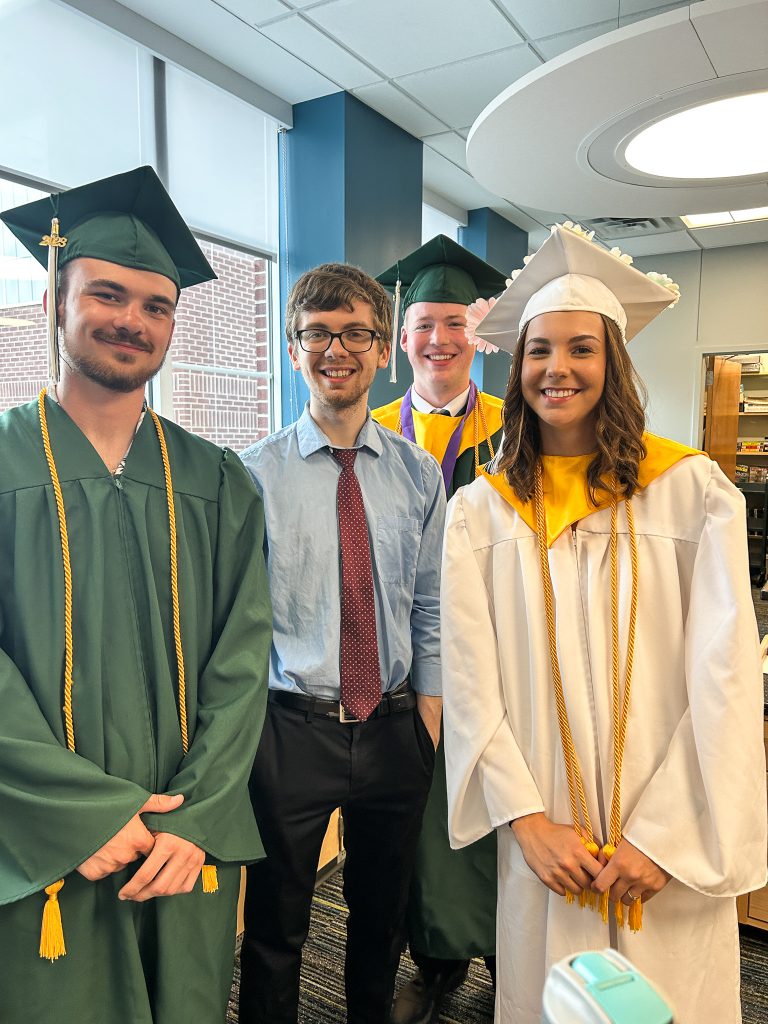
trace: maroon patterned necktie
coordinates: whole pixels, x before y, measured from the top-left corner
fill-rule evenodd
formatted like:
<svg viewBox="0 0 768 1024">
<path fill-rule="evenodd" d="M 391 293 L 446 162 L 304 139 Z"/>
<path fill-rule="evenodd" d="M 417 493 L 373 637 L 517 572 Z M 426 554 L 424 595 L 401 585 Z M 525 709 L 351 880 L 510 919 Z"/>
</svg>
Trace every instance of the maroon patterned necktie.
<svg viewBox="0 0 768 1024">
<path fill-rule="evenodd" d="M 341 466 L 337 496 L 337 505 L 342 567 L 340 649 L 340 695 L 343 706 L 354 717 L 365 721 L 381 701 L 381 686 L 370 544 L 363 500 L 359 482 L 354 471 L 357 449 L 335 450 L 331 452 Z"/>
</svg>

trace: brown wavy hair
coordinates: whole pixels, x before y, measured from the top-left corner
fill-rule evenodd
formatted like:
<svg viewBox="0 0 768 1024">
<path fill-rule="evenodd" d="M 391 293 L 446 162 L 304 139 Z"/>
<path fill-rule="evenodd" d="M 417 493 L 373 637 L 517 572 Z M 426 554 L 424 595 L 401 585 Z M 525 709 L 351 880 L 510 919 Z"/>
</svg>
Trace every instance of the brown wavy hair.
<svg viewBox="0 0 768 1024">
<path fill-rule="evenodd" d="M 647 392 L 628 355 L 618 326 L 609 318 L 601 314 L 606 336 L 606 365 L 604 389 L 598 402 L 596 430 L 597 451 L 586 472 L 591 501 L 597 506 L 600 492 L 613 493 L 615 483 L 619 494 L 629 498 L 637 491 L 639 463 L 647 455 L 643 440 Z M 502 413 L 504 440 L 502 451 L 494 464 L 495 471 L 503 474 L 521 501 L 530 501 L 533 494 L 536 466 L 541 456 L 541 442 L 538 418 L 523 397 L 521 379 L 527 324 L 513 353 L 508 386 Z"/>
<path fill-rule="evenodd" d="M 287 300 L 285 322 L 286 339 L 292 343 L 295 339 L 300 313 L 308 311 L 332 311 L 342 306 L 351 312 L 354 302 L 368 303 L 372 308 L 374 327 L 377 332 L 379 349 L 391 340 L 392 324 L 392 300 L 382 286 L 361 269 L 349 264 L 330 263 L 321 265 L 304 273 L 295 283 Z"/>
</svg>

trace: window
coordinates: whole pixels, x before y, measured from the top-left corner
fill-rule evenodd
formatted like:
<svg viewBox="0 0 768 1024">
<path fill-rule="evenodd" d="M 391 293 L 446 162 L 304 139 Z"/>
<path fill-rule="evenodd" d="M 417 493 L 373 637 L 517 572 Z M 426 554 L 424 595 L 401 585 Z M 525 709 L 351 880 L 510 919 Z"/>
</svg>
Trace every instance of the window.
<svg viewBox="0 0 768 1024">
<path fill-rule="evenodd" d="M 219 279 L 183 291 L 177 312 L 177 323 L 167 365 L 161 374 L 171 374 L 171 411 L 165 404 L 161 409 L 188 430 L 238 451 L 271 431 L 269 334 L 270 262 L 264 259 L 218 244 L 201 240 L 201 246 Z"/>
<path fill-rule="evenodd" d="M 45 270 L 10 233 L 4 224 L 0 223 L 0 411 L 33 400 L 47 381 L 47 326 L 41 303 L 47 280 Z M 43 197 L 43 192 L 0 178 L 0 211 Z"/>
<path fill-rule="evenodd" d="M 422 243 L 426 243 L 438 234 L 443 234 L 457 242 L 459 230 L 462 225 L 459 221 L 437 209 L 424 203 L 422 207 Z"/>
<path fill-rule="evenodd" d="M 200 241 L 220 280 L 182 292 L 173 344 L 166 365 L 151 390 L 154 407 L 196 433 L 238 449 L 268 433 L 279 414 L 275 407 L 270 353 L 273 263 L 277 252 L 277 123 L 253 106 L 186 70 L 164 63 L 135 42 L 52 0 L 25 0 L 21 4 L 0 2 L 0 88 L 5 96 L 16 95 L 19 80 L 26 83 L 23 102 L 0 105 L 0 131 L 4 139 L 2 164 L 25 185 L 0 178 L 0 208 L 7 209 L 47 194 L 30 187 L 38 183 L 70 187 L 152 162 L 169 184 L 169 192 Z M 47 380 L 46 325 L 40 302 L 47 281 L 44 269 L 0 226 L 0 410 L 34 399 Z M 41 53 L 40 75 L 29 77 L 28 55 Z M 55 63 L 63 59 L 66 67 L 50 88 Z"/>
</svg>

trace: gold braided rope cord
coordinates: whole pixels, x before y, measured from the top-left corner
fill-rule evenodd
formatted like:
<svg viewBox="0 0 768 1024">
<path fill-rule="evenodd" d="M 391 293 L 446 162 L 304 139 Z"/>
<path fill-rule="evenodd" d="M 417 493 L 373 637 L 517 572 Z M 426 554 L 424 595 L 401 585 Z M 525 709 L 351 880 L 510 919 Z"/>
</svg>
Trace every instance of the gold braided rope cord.
<svg viewBox="0 0 768 1024">
<path fill-rule="evenodd" d="M 603 853 L 610 859 L 621 840 L 621 780 L 631 695 L 631 683 L 635 644 L 638 596 L 638 554 L 631 499 L 625 501 L 631 556 L 632 582 L 623 699 L 620 686 L 618 536 L 618 500 L 615 492 L 611 501 L 610 557 L 611 562 L 611 651 L 613 754 L 614 777 L 611 804 L 608 841 L 603 847 Z M 547 548 L 546 513 L 544 502 L 542 469 L 539 463 L 536 468 L 534 498 L 537 540 L 547 623 L 548 643 L 559 729 L 565 764 L 574 829 L 591 853 L 598 854 L 587 806 L 581 770 L 571 731 L 564 695 L 558 656 L 554 600 Z M 642 903 L 638 897 L 629 909 L 629 926 L 634 931 L 640 930 L 642 918 Z M 599 909 L 606 922 L 608 913 L 608 894 L 604 893 L 599 900 Z M 615 906 L 616 922 L 624 926 L 624 906 L 618 901 Z M 581 892 L 579 899 L 580 904 L 594 906 L 594 894 Z M 574 895 L 566 891 L 566 897 L 571 903 Z"/>
<path fill-rule="evenodd" d="M 75 751 L 73 715 L 73 674 L 74 652 L 72 621 L 73 613 L 72 574 L 66 514 L 61 487 L 50 441 L 45 404 L 47 389 L 43 388 L 38 395 L 38 409 L 43 446 L 54 493 L 59 527 L 64 578 L 64 631 L 65 647 L 63 712 L 67 749 Z M 168 512 L 170 547 L 170 569 L 174 642 L 177 661 L 178 691 L 178 711 L 183 752 L 187 753 L 189 748 L 184 660 L 181 634 L 175 509 L 170 464 L 162 425 L 154 411 L 149 409 L 157 434 L 162 456 Z M 66 953 L 57 900 L 64 881 L 61 879 L 44 889 L 49 898 L 45 907 L 41 935 L 40 956 L 53 960 Z M 203 864 L 203 892 L 215 892 L 218 887 L 215 865 Z M 51 920 L 55 915 L 56 923 L 52 927 Z"/>
<path fill-rule="evenodd" d="M 484 410 L 479 392 L 477 393 L 475 406 L 472 413 L 473 420 L 475 476 L 479 475 L 481 465 L 479 455 L 480 439 L 478 413 L 482 422 L 483 434 L 483 439 L 489 448 L 490 459 L 494 459 L 495 453 L 494 448 L 488 428 Z M 402 436 L 403 432 L 401 416 L 398 416 L 398 420 L 395 432 Z"/>
<path fill-rule="evenodd" d="M 175 507 L 169 458 L 164 433 L 161 422 L 155 411 L 149 407 L 148 411 L 154 423 L 161 451 L 164 472 L 168 514 L 170 543 L 170 568 L 173 628 L 174 640 L 177 662 L 178 690 L 178 710 L 183 752 L 187 754 L 189 747 L 186 699 L 186 687 L 184 657 L 181 638 L 180 609 L 178 582 L 177 548 Z"/>
<path fill-rule="evenodd" d="M 38 409 L 44 450 L 55 497 L 61 544 L 64 579 L 64 616 L 65 650 L 63 709 L 67 749 L 75 752 L 72 699 L 73 681 L 72 585 L 72 576 L 66 516 L 62 492 L 50 442 L 45 405 L 46 389 L 41 389 L 38 398 Z"/>
</svg>

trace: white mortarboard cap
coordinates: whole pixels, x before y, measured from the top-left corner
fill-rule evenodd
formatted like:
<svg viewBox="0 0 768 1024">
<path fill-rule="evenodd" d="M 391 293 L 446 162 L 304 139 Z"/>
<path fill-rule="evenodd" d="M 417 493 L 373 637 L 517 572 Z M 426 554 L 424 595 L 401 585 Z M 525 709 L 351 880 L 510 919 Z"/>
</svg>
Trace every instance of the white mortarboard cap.
<svg viewBox="0 0 768 1024">
<path fill-rule="evenodd" d="M 618 324 L 625 341 L 632 338 L 663 310 L 679 299 L 679 289 L 666 275 L 645 273 L 629 265 L 630 258 L 615 250 L 611 252 L 594 242 L 581 229 L 557 225 L 538 251 L 529 258 L 524 268 L 517 272 L 510 284 L 476 329 L 482 338 L 512 353 L 523 329 L 532 318 L 546 312 L 581 310 L 603 314 Z"/>
</svg>

